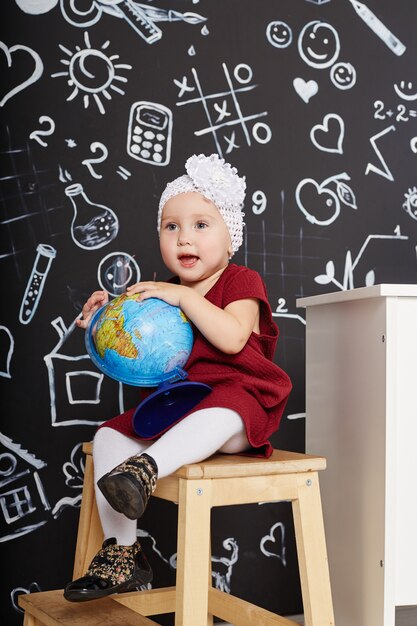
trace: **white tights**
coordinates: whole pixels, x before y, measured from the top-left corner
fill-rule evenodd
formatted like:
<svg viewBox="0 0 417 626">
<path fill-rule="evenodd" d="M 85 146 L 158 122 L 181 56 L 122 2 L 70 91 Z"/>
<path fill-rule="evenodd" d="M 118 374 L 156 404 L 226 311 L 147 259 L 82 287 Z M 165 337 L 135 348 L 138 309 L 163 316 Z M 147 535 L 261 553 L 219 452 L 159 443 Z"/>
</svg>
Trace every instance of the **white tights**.
<svg viewBox="0 0 417 626">
<path fill-rule="evenodd" d="M 127 436 L 111 428 L 101 427 L 94 437 L 93 450 L 95 485 L 100 477 L 131 456 L 146 452 L 155 460 L 158 467 L 158 477 L 162 478 L 172 473 L 183 465 L 201 461 L 218 451 L 231 454 L 242 452 L 249 447 L 243 422 L 239 414 L 232 410 L 218 407 L 200 410 L 191 414 L 170 429 L 154 442 L 145 442 Z M 132 545 L 136 540 L 136 520 L 131 520 L 112 509 L 96 485 L 95 489 L 97 505 L 105 539 L 115 537 L 119 545 Z"/>
</svg>

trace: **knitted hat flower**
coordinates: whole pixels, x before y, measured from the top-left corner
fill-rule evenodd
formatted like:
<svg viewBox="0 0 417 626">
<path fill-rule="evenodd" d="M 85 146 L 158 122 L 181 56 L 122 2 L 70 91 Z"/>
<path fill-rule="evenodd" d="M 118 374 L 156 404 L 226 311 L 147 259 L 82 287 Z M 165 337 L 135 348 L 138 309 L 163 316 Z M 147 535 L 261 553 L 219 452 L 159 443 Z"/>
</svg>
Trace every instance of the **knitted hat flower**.
<svg viewBox="0 0 417 626">
<path fill-rule="evenodd" d="M 179 177 L 167 185 L 160 199 L 158 215 L 158 234 L 160 229 L 162 210 L 167 201 L 178 194 L 196 191 L 214 203 L 222 216 L 229 231 L 233 253 L 238 250 L 243 240 L 244 213 L 242 211 L 246 187 L 245 177 L 238 177 L 237 169 L 215 154 L 208 156 L 201 154 L 191 156 L 186 162 L 185 167 L 187 174 Z"/>
</svg>

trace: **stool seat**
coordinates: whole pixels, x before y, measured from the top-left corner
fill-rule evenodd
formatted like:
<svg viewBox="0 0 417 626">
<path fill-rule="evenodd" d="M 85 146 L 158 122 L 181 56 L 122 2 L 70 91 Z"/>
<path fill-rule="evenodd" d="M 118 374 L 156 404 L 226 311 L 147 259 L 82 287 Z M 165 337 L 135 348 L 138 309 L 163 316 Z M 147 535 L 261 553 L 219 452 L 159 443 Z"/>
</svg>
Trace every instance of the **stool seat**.
<svg viewBox="0 0 417 626">
<path fill-rule="evenodd" d="M 213 626 L 213 614 L 236 626 L 298 626 L 293 621 L 214 588 L 211 584 L 210 517 L 211 507 L 264 502 L 291 501 L 292 506 L 303 602 L 305 626 L 334 626 L 334 620 L 318 476 L 318 471 L 326 468 L 326 458 L 279 450 L 275 450 L 269 459 L 238 455 L 217 454 L 202 462 L 183 466 L 170 476 L 158 480 L 154 496 L 178 503 L 178 531 L 176 587 L 115 594 L 107 598 L 80 605 L 67 602 L 60 591 L 46 592 L 19 596 L 19 604 L 25 611 L 24 626 L 69 626 L 73 624 L 91 626 L 102 622 L 107 625 L 146 626 L 156 623 L 147 616 L 175 612 L 175 626 Z M 86 455 L 85 475 L 73 575 L 74 580 L 84 574 L 91 560 L 100 548 L 103 536 L 95 501 L 94 488 L 92 446 L 91 442 L 83 444 Z M 102 621 L 95 621 L 99 613 L 106 616 Z"/>
</svg>

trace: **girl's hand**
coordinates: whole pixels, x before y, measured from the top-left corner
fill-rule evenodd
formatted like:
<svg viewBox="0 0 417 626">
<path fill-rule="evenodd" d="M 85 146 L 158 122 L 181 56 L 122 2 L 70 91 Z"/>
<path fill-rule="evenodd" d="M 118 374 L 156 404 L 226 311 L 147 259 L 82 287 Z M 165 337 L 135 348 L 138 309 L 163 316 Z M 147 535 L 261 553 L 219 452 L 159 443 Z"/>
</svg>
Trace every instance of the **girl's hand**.
<svg viewBox="0 0 417 626">
<path fill-rule="evenodd" d="M 88 299 L 84 305 L 82 309 L 82 318 L 76 320 L 76 325 L 80 328 L 86 329 L 90 320 L 93 315 L 98 309 L 109 301 L 109 294 L 105 291 L 95 291 Z"/>
<path fill-rule="evenodd" d="M 127 288 L 127 293 L 130 297 L 136 293 L 138 294 L 137 299 L 139 302 L 152 297 L 160 299 L 174 306 L 181 306 L 181 299 L 190 288 L 180 285 L 164 282 L 147 281 L 134 284 Z"/>
</svg>

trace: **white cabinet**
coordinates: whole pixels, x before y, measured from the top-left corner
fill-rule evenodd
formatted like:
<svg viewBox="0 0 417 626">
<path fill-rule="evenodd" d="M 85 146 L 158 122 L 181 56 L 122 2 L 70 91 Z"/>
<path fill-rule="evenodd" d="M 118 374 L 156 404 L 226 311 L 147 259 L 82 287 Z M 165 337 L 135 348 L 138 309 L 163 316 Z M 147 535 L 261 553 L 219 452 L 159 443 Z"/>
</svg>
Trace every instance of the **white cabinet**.
<svg viewBox="0 0 417 626">
<path fill-rule="evenodd" d="M 320 477 L 336 626 L 395 626 L 395 606 L 417 605 L 417 285 L 394 285 L 385 284 L 299 299 L 296 305 L 306 308 L 306 452 L 327 456 L 328 469 Z"/>
</svg>

